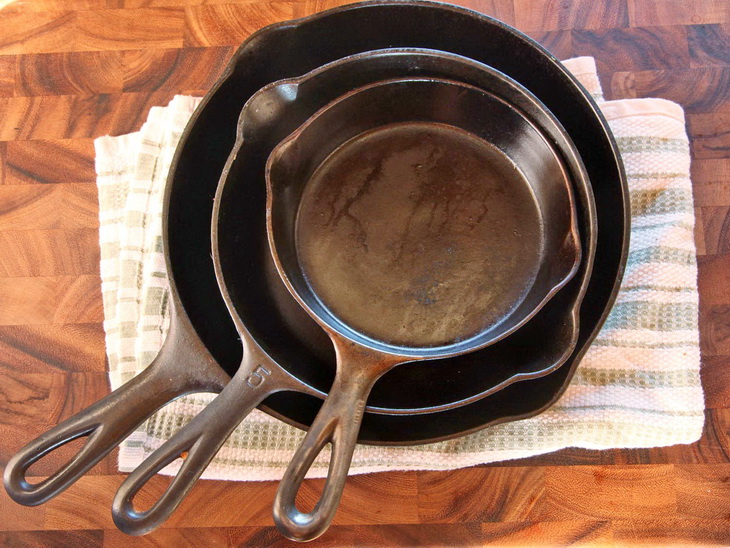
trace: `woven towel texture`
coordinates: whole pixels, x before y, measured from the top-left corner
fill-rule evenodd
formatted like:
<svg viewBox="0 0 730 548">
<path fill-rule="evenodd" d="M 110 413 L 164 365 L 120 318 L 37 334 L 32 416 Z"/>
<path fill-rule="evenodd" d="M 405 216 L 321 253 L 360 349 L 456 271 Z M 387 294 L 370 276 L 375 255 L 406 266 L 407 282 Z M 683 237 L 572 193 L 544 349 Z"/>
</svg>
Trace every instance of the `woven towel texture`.
<svg viewBox="0 0 730 548">
<path fill-rule="evenodd" d="M 646 447 L 690 443 L 700 438 L 704 420 L 704 402 L 699 373 L 698 301 L 692 193 L 689 171 L 690 158 L 683 111 L 678 105 L 662 99 L 634 99 L 604 102 L 593 58 L 583 57 L 564 62 L 600 104 L 619 145 L 629 179 L 632 215 L 630 254 L 624 282 L 616 304 L 601 333 L 581 363 L 566 393 L 551 409 L 534 418 L 500 425 L 451 441 L 412 447 L 356 447 L 351 474 L 390 470 L 449 469 L 540 454 L 567 447 L 602 448 Z M 106 341 L 112 388 L 117 387 L 150 364 L 163 342 L 168 325 L 167 286 L 161 236 L 161 206 L 165 180 L 177 142 L 199 98 L 177 96 L 167 107 L 154 107 L 139 133 L 96 139 L 96 165 L 99 191 L 102 294 L 104 302 Z M 255 410 L 230 438 L 203 476 L 210 479 L 263 480 L 280 478 L 304 433 Z M 159 411 L 123 443 L 119 456 L 119 469 L 128 472 L 206 405 L 213 394 L 186 396 Z M 327 462 L 320 458 L 312 468 L 312 476 L 325 476 Z M 176 472 L 174 462 L 164 473 Z"/>
</svg>

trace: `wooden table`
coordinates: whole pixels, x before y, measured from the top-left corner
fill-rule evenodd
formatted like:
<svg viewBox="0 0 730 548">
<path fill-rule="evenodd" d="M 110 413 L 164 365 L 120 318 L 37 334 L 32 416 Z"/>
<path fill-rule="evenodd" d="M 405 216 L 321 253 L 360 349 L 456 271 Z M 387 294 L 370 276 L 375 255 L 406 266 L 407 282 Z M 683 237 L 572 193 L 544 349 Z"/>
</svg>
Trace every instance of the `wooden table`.
<svg viewBox="0 0 730 548">
<path fill-rule="evenodd" d="M 654 96 L 675 100 L 685 107 L 692 145 L 701 303 L 702 373 L 707 405 L 705 433 L 694 445 L 642 450 L 566 450 L 537 458 L 446 473 L 387 473 L 350 478 L 334 527 L 319 543 L 326 545 L 618 544 L 730 544 L 730 97 L 730 4 L 725 0 L 464 0 L 464 5 L 495 16 L 535 37 L 561 58 L 595 55 L 607 98 Z M 93 137 L 138 130 L 151 106 L 166 104 L 175 93 L 203 94 L 217 78 L 236 46 L 253 31 L 272 22 L 306 15 L 337 4 L 338 0 L 227 3 L 217 0 L 0 0 L 0 79 L 0 459 L 2 463 L 31 438 L 108 393 L 102 322 Z M 0 546 L 224 546 L 284 544 L 271 525 L 270 509 L 276 483 L 201 482 L 164 528 L 144 538 L 126 537 L 113 527 L 108 506 L 122 478 L 111 455 L 63 495 L 35 509 L 16 505 L 0 489 Z M 59 455 L 37 464 L 33 473 L 42 477 L 60 463 Z"/>
</svg>

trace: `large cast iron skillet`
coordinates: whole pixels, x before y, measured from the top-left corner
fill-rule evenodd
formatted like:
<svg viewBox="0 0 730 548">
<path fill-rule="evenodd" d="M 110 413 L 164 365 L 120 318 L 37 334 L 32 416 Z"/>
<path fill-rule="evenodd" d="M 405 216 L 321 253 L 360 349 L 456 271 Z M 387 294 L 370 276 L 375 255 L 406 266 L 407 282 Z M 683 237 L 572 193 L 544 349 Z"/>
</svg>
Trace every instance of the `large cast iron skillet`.
<svg viewBox="0 0 730 548">
<path fill-rule="evenodd" d="M 39 504 L 58 493 L 94 465 L 155 409 L 183 393 L 221 390 L 241 362 L 240 342 L 222 301 L 216 300 L 217 287 L 210 259 L 209 223 L 217 180 L 234 141 L 237 114 L 248 97 L 271 81 L 299 75 L 338 58 L 368 50 L 392 46 L 429 47 L 454 52 L 488 63 L 525 85 L 553 112 L 573 138 L 588 169 L 596 197 L 599 224 L 598 253 L 602 268 L 594 273 L 581 312 L 581 329 L 578 345 L 567 366 L 546 377 L 507 388 L 471 404 L 437 414 L 399 416 L 365 413 L 360 440 L 373 443 L 412 443 L 459 435 L 491 424 L 536 414 L 555 400 L 604 321 L 617 293 L 626 258 L 629 226 L 626 183 L 616 146 L 598 109 L 575 79 L 546 51 L 512 28 L 468 10 L 426 2 L 372 2 L 342 7 L 298 21 L 274 25 L 255 34 L 237 52 L 216 87 L 209 92 L 187 128 L 173 162 L 166 197 L 164 233 L 174 312 L 178 318 L 157 361 L 177 365 L 151 368 L 124 389 L 124 401 L 131 402 L 132 414 L 121 417 L 115 410 L 122 394 L 117 392 L 93 406 L 84 421 L 61 426 L 9 461 L 4 482 L 13 499 L 26 504 Z M 42 484 L 30 485 L 24 479 L 26 469 L 39 458 L 73 438 L 91 436 L 80 455 Z M 295 425 L 309 425 L 321 403 L 316 397 L 270 397 L 263 409 Z M 262 340 L 272 344 L 282 326 L 278 315 L 260 309 Z M 334 372 L 311 368 L 322 375 L 311 383 L 328 387 Z M 286 355 L 287 348 L 280 345 L 282 357 Z M 189 358 L 203 354 L 206 360 Z"/>
</svg>

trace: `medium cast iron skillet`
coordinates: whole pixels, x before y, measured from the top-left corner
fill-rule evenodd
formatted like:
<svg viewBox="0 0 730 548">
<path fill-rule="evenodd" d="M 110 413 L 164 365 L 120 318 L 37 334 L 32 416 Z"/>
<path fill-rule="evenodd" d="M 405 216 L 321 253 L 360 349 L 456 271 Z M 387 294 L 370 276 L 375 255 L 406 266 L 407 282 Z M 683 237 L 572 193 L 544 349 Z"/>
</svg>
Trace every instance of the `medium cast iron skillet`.
<svg viewBox="0 0 730 548">
<path fill-rule="evenodd" d="M 591 178 L 596 197 L 599 228 L 597 251 L 602 267 L 593 273 L 581 313 L 581 330 L 577 347 L 566 366 L 546 377 L 506 388 L 467 406 L 429 416 L 391 416 L 366 413 L 360 439 L 373 443 L 399 443 L 432 440 L 462 434 L 496 423 L 534 415 L 552 403 L 564 389 L 568 378 L 605 320 L 619 288 L 628 249 L 629 222 L 627 185 L 618 152 L 606 122 L 586 92 L 552 55 L 524 35 L 495 20 L 461 8 L 422 1 L 371 2 L 341 7 L 298 21 L 276 24 L 256 33 L 239 48 L 218 84 L 209 92 L 186 129 L 172 165 L 166 197 L 165 238 L 168 268 L 173 286 L 173 303 L 181 320 L 168 338 L 180 337 L 181 331 L 195 332 L 205 344 L 190 342 L 194 352 L 210 350 L 212 356 L 229 375 L 240 363 L 240 347 L 233 324 L 227 316 L 223 302 L 214 298 L 216 283 L 210 262 L 209 221 L 217 179 L 235 139 L 235 120 L 242 105 L 256 90 L 272 81 L 301 74 L 320 65 L 351 54 L 394 45 L 437 48 L 467 56 L 491 64 L 529 88 L 554 113 L 575 140 Z M 102 453 L 90 463 L 74 461 L 62 479 L 40 487 L 35 496 L 13 496 L 15 500 L 35 505 L 55 495 L 102 458 L 143 417 L 125 417 L 118 422 L 106 422 L 105 440 L 97 436 L 94 445 Z M 149 377 L 173 379 L 178 388 L 153 391 L 152 397 L 131 389 L 137 411 L 158 407 L 176 391 L 220 390 L 228 377 L 198 360 L 184 368 L 187 372 L 206 371 L 200 379 L 149 372 L 134 385 Z M 294 425 L 307 426 L 315 415 L 320 403 L 312 397 L 269 397 L 264 409 Z M 97 418 L 77 431 L 76 437 L 90 432 L 114 407 L 115 398 L 96 404 Z M 47 437 L 47 451 L 67 441 L 66 434 Z M 169 343 L 163 353 L 169 358 L 178 346 Z M 191 353 L 180 350 L 178 363 L 183 364 Z M 86 449 L 83 458 L 90 459 L 92 451 Z"/>
<path fill-rule="evenodd" d="M 408 139 L 384 144 L 388 165 L 407 154 L 394 168 L 398 173 L 382 182 L 366 176 L 371 183 L 380 185 L 374 197 L 388 189 L 399 191 L 367 206 L 365 210 L 381 212 L 380 217 L 364 221 L 380 233 L 345 244 L 346 248 L 368 250 L 361 257 L 374 258 L 377 245 L 392 249 L 394 262 L 378 275 L 372 263 L 365 279 L 379 279 L 380 296 L 366 295 L 364 301 L 346 307 L 367 320 L 368 299 L 385 300 L 415 267 L 419 272 L 391 307 L 408 305 L 408 309 L 394 315 L 398 328 L 386 327 L 385 332 L 400 336 L 394 347 L 405 353 L 404 340 L 420 340 L 405 361 L 451 357 L 493 344 L 523 326 L 577 271 L 581 258 L 570 176 L 559 154 L 536 125 L 509 102 L 520 90 L 512 85 L 503 87 L 504 100 L 466 84 L 432 79 L 409 79 L 372 84 L 340 98 L 294 133 L 301 138 L 287 143 L 288 155 L 271 155 L 288 161 L 289 171 L 278 162 L 277 174 L 289 173 L 291 181 L 308 180 L 304 167 L 312 167 L 348 138 L 386 123 L 420 121 L 431 124 L 420 149 Z M 172 512 L 240 421 L 271 392 L 278 390 L 278 364 L 249 362 L 249 369 L 241 368 L 218 398 L 145 461 L 122 483 L 112 507 L 116 525 L 127 533 L 141 534 L 157 526 Z M 247 274 L 240 266 L 251 251 L 242 247 L 245 241 L 257 241 L 257 220 L 264 214 L 263 204 L 246 196 L 254 193 L 256 179 L 225 168 L 216 200 L 213 223 L 214 259 L 223 294 L 236 324 L 246 312 L 248 298 L 241 299 L 240 279 Z M 284 82 L 263 90 L 247 103 L 241 115 L 239 139 L 231 157 L 239 159 L 243 147 L 249 150 L 261 127 L 255 120 L 273 112 L 290 119 L 272 94 L 300 97 L 295 82 Z M 182 454 L 187 454 L 178 474 L 160 499 L 147 511 L 136 511 L 131 501 L 147 480 Z M 364 389 L 358 402 L 339 400 L 352 418 L 350 448 L 337 443 L 334 454 L 339 484 L 344 482 L 359 423 L 367 395 Z M 389 217 L 385 209 L 394 205 L 398 194 L 410 204 L 411 199 L 402 192 L 423 194 L 421 213 L 411 217 L 409 238 L 393 238 L 405 228 L 393 226 L 393 220 L 403 218 L 405 209 Z M 371 168 L 366 157 L 349 180 L 346 173 L 334 175 L 344 202 L 368 190 L 357 188 L 360 173 Z M 413 169 L 430 183 L 408 189 L 400 178 L 409 161 L 423 162 Z M 364 264 L 347 269 L 354 256 L 337 265 L 324 264 L 320 281 L 339 271 L 360 276 Z M 451 206 L 424 224 L 417 218 L 441 204 Z M 314 242 L 314 263 L 336 256 Z M 441 358 L 445 376 L 458 374 L 459 363 Z M 382 53 L 388 58 L 415 64 L 418 59 L 397 52 Z M 283 191 L 288 207 L 296 208 L 298 192 Z M 327 521 L 332 518 L 338 497 L 329 497 Z M 322 212 L 310 210 L 308 225 L 315 226 Z M 481 370 L 489 372 L 489 359 L 482 355 Z M 349 222 L 345 222 L 340 236 L 347 238 Z M 383 313 L 370 327 L 383 326 Z M 303 87 L 313 79 L 309 74 L 300 81 Z M 349 280 L 349 288 L 366 282 Z M 288 227 L 289 215 L 279 221 Z M 252 373 L 260 376 L 256 383 L 251 382 Z M 354 188 L 342 187 L 347 178 Z M 422 233 L 430 227 L 439 233 Z M 301 161 L 297 171 L 292 161 Z M 494 72 L 491 78 L 505 79 Z M 352 162 L 343 163 L 346 172 Z"/>
</svg>

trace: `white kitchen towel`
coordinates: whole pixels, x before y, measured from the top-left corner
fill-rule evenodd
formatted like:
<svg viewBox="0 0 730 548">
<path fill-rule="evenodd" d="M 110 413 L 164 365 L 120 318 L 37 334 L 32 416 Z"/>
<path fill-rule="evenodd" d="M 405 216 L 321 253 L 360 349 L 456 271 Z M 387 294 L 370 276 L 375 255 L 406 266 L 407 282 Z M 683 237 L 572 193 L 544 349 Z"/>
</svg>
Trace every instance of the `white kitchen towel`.
<svg viewBox="0 0 730 548">
<path fill-rule="evenodd" d="M 682 107 L 663 99 L 632 99 L 604 102 L 593 58 L 583 57 L 564 62 L 600 104 L 615 136 L 626 167 L 631 193 L 632 231 L 628 264 L 621 292 L 605 326 L 583 360 L 564 396 L 550 410 L 530 419 L 498 425 L 455 440 L 413 447 L 357 446 L 352 465 L 352 474 L 391 470 L 448 469 L 536 455 L 568 447 L 600 449 L 659 446 L 690 443 L 700 438 L 704 420 L 704 402 L 699 373 L 698 297 L 689 147 Z M 96 166 L 99 185 L 101 265 L 107 347 L 111 384 L 115 388 L 149 365 L 163 342 L 168 323 L 166 274 L 161 245 L 161 208 L 164 183 L 177 142 L 199 98 L 178 96 L 166 107 L 154 107 L 139 133 L 96 139 Z M 304 433 L 256 410 L 230 438 L 205 473 L 206 478 L 237 480 L 266 480 L 280 478 Z M 120 448 L 119 468 L 129 472 L 215 396 L 201 394 L 178 399 L 141 426 Z M 322 458 L 312 468 L 312 476 L 326 475 L 326 461 Z M 174 463 L 165 472 L 176 472 Z"/>
</svg>

